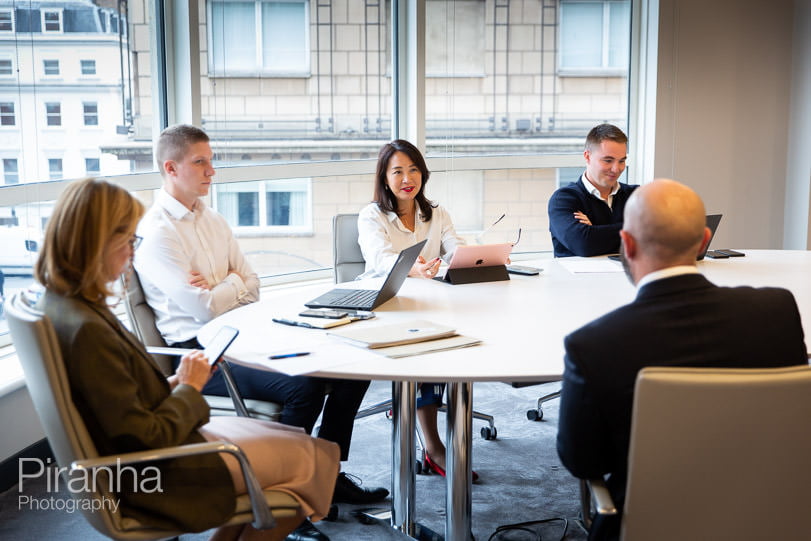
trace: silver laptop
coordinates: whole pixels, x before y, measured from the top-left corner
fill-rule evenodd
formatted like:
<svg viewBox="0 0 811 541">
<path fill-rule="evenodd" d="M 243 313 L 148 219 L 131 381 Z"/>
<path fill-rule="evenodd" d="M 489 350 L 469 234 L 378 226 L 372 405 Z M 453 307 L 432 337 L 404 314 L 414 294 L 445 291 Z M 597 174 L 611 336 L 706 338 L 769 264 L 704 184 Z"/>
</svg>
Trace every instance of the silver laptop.
<svg viewBox="0 0 811 541">
<path fill-rule="evenodd" d="M 349 289 L 336 288 L 306 303 L 305 306 L 312 308 L 334 308 L 352 310 L 372 310 L 395 296 L 399 290 L 427 240 L 426 239 L 402 251 L 383 284 L 379 290 Z"/>
</svg>

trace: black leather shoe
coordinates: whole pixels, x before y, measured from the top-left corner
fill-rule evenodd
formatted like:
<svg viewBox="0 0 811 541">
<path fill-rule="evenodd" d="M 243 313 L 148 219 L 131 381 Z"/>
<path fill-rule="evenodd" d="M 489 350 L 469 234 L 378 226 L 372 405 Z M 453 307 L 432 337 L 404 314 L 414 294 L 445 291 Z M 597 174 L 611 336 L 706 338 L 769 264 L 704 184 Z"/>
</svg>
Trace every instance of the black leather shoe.
<svg viewBox="0 0 811 541">
<path fill-rule="evenodd" d="M 389 491 L 382 487 L 370 489 L 362 487 L 345 473 L 341 472 L 338 476 L 335 487 L 332 503 L 368 504 L 378 502 L 388 497 Z"/>
<path fill-rule="evenodd" d="M 308 520 L 304 520 L 297 528 L 286 537 L 286 541 L 329 541 L 329 537 L 320 531 Z"/>
</svg>

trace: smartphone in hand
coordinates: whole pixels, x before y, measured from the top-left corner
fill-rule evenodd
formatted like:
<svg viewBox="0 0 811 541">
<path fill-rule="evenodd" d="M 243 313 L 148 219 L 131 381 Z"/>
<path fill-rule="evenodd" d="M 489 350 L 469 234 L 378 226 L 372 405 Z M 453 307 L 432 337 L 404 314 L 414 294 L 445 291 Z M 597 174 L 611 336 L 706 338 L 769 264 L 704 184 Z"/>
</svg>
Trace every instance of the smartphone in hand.
<svg viewBox="0 0 811 541">
<path fill-rule="evenodd" d="M 223 326 L 217 333 L 211 341 L 208 346 L 205 346 L 204 353 L 208 359 L 211 366 L 214 366 L 221 358 L 224 353 L 235 339 L 239 333 L 238 329 L 228 326 Z"/>
</svg>

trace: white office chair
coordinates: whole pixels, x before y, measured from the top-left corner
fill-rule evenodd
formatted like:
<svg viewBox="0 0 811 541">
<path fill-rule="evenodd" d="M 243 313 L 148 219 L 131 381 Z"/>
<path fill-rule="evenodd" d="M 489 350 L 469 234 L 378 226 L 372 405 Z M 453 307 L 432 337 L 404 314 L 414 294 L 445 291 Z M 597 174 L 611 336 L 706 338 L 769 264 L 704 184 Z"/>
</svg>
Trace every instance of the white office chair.
<svg viewBox="0 0 811 541">
<path fill-rule="evenodd" d="M 287 493 L 271 490 L 263 491 L 254 475 L 247 458 L 239 447 L 227 442 L 206 442 L 110 456 L 100 456 L 73 401 L 68 378 L 55 332 L 48 318 L 27 304 L 21 292 L 14 295 L 6 307 L 6 315 L 14 346 L 24 371 L 27 387 L 49 443 L 59 467 L 69 473 L 99 468 L 100 483 L 73 483 L 69 492 L 77 501 L 77 506 L 91 526 L 106 536 L 116 539 L 163 539 L 179 535 L 184 532 L 162 528 L 151 523 L 143 510 L 135 516 L 122 506 L 105 505 L 117 497 L 107 490 L 105 472 L 118 464 L 124 465 L 144 463 L 206 453 L 230 453 L 239 461 L 249 493 L 237 497 L 234 514 L 226 524 L 252 523 L 257 528 L 272 528 L 276 518 L 289 518 L 298 515 L 299 506 L 296 500 Z M 155 522 L 165 522 L 165 517 L 155 517 Z M 91 506 L 87 505 L 88 500 L 96 503 Z"/>
<path fill-rule="evenodd" d="M 365 262 L 358 241 L 357 214 L 338 214 L 333 217 L 333 253 L 334 275 L 336 283 L 352 281 L 365 271 Z M 472 417 L 485 421 L 489 424 L 481 429 L 481 436 L 487 440 L 494 440 L 497 436 L 497 430 L 494 424 L 494 418 L 490 415 L 474 411 Z M 386 400 L 357 412 L 356 419 L 383 412 L 388 412 L 392 406 L 392 400 Z M 446 411 L 446 406 L 442 405 L 439 411 Z M 418 437 L 422 443 L 422 435 L 418 432 Z M 423 463 L 422 468 L 428 469 Z"/>
<path fill-rule="evenodd" d="M 624 541 L 698 539 L 756 541 L 767 539 L 798 540 L 808 538 L 807 512 L 811 505 L 811 469 L 807 463 L 811 454 L 811 432 L 807 427 L 811 412 L 811 366 L 798 366 L 787 368 L 757 369 L 645 368 L 638 375 L 635 392 L 629 456 L 629 472 L 622 528 Z M 609 512 L 613 504 L 604 500 L 601 506 Z"/>
<path fill-rule="evenodd" d="M 235 415 L 278 421 L 281 414 L 282 406 L 276 403 L 252 399 L 243 399 L 240 394 L 231 372 L 230 365 L 224 360 L 220 365 L 230 397 L 207 395 L 203 395 L 215 415 Z M 147 302 L 137 271 L 133 270 L 128 278 L 122 278 L 126 289 L 125 306 L 133 331 L 139 339 L 147 348 L 154 347 L 166 347 L 167 345 L 156 325 L 154 312 Z M 165 374 L 170 376 L 174 371 L 171 356 L 167 355 L 157 354 L 150 352 Z"/>
</svg>

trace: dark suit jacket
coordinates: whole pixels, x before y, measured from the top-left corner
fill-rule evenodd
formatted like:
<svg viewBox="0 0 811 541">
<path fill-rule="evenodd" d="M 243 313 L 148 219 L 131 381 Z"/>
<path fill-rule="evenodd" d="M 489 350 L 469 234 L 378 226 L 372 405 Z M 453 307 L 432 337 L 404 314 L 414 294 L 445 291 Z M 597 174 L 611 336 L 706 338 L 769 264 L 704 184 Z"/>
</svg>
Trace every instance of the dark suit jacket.
<svg viewBox="0 0 811 541">
<path fill-rule="evenodd" d="M 138 341 L 109 310 L 79 299 L 46 292 L 39 305 L 53 323 L 66 367 L 74 402 L 100 454 L 115 454 L 205 441 L 196 429 L 209 420 L 209 408 L 199 391 L 188 385 L 179 385 L 172 391 L 160 369 Z M 133 490 L 132 482 L 122 482 L 120 493 L 123 507 L 136 517 L 145 519 L 157 526 L 180 528 L 187 531 L 202 531 L 221 524 L 233 514 L 235 497 L 233 483 L 224 461 L 217 455 L 212 454 L 158 462 L 149 465 L 159 468 L 162 493 L 155 491 L 156 482 L 140 484 L 146 478 L 155 478 L 154 470 L 148 470 L 139 479 L 138 490 Z"/>
<path fill-rule="evenodd" d="M 560 406 L 557 447 L 562 463 L 578 478 L 596 478 L 608 474 L 608 486 L 620 510 L 624 499 L 634 386 L 637 373 L 645 366 L 676 366 L 738 368 L 777 367 L 808 363 L 801 320 L 795 300 L 789 291 L 777 288 L 717 287 L 700 274 L 688 274 L 654 281 L 642 287 L 634 301 L 586 325 L 565 338 L 566 355 Z M 612 535 L 603 535 L 597 522 L 589 539 L 610 539 Z"/>
<path fill-rule="evenodd" d="M 582 176 L 579 180 L 556 190 L 550 199 L 548 205 L 549 224 L 555 257 L 578 256 L 592 256 L 618 252 L 620 244 L 619 232 L 622 228 L 624 209 L 626 203 L 631 194 L 638 186 L 619 183 L 619 191 L 614 196 L 611 209 L 605 202 L 590 194 L 583 185 Z M 579 211 L 589 216 L 592 226 L 582 224 L 573 217 L 574 211 Z"/>
</svg>

